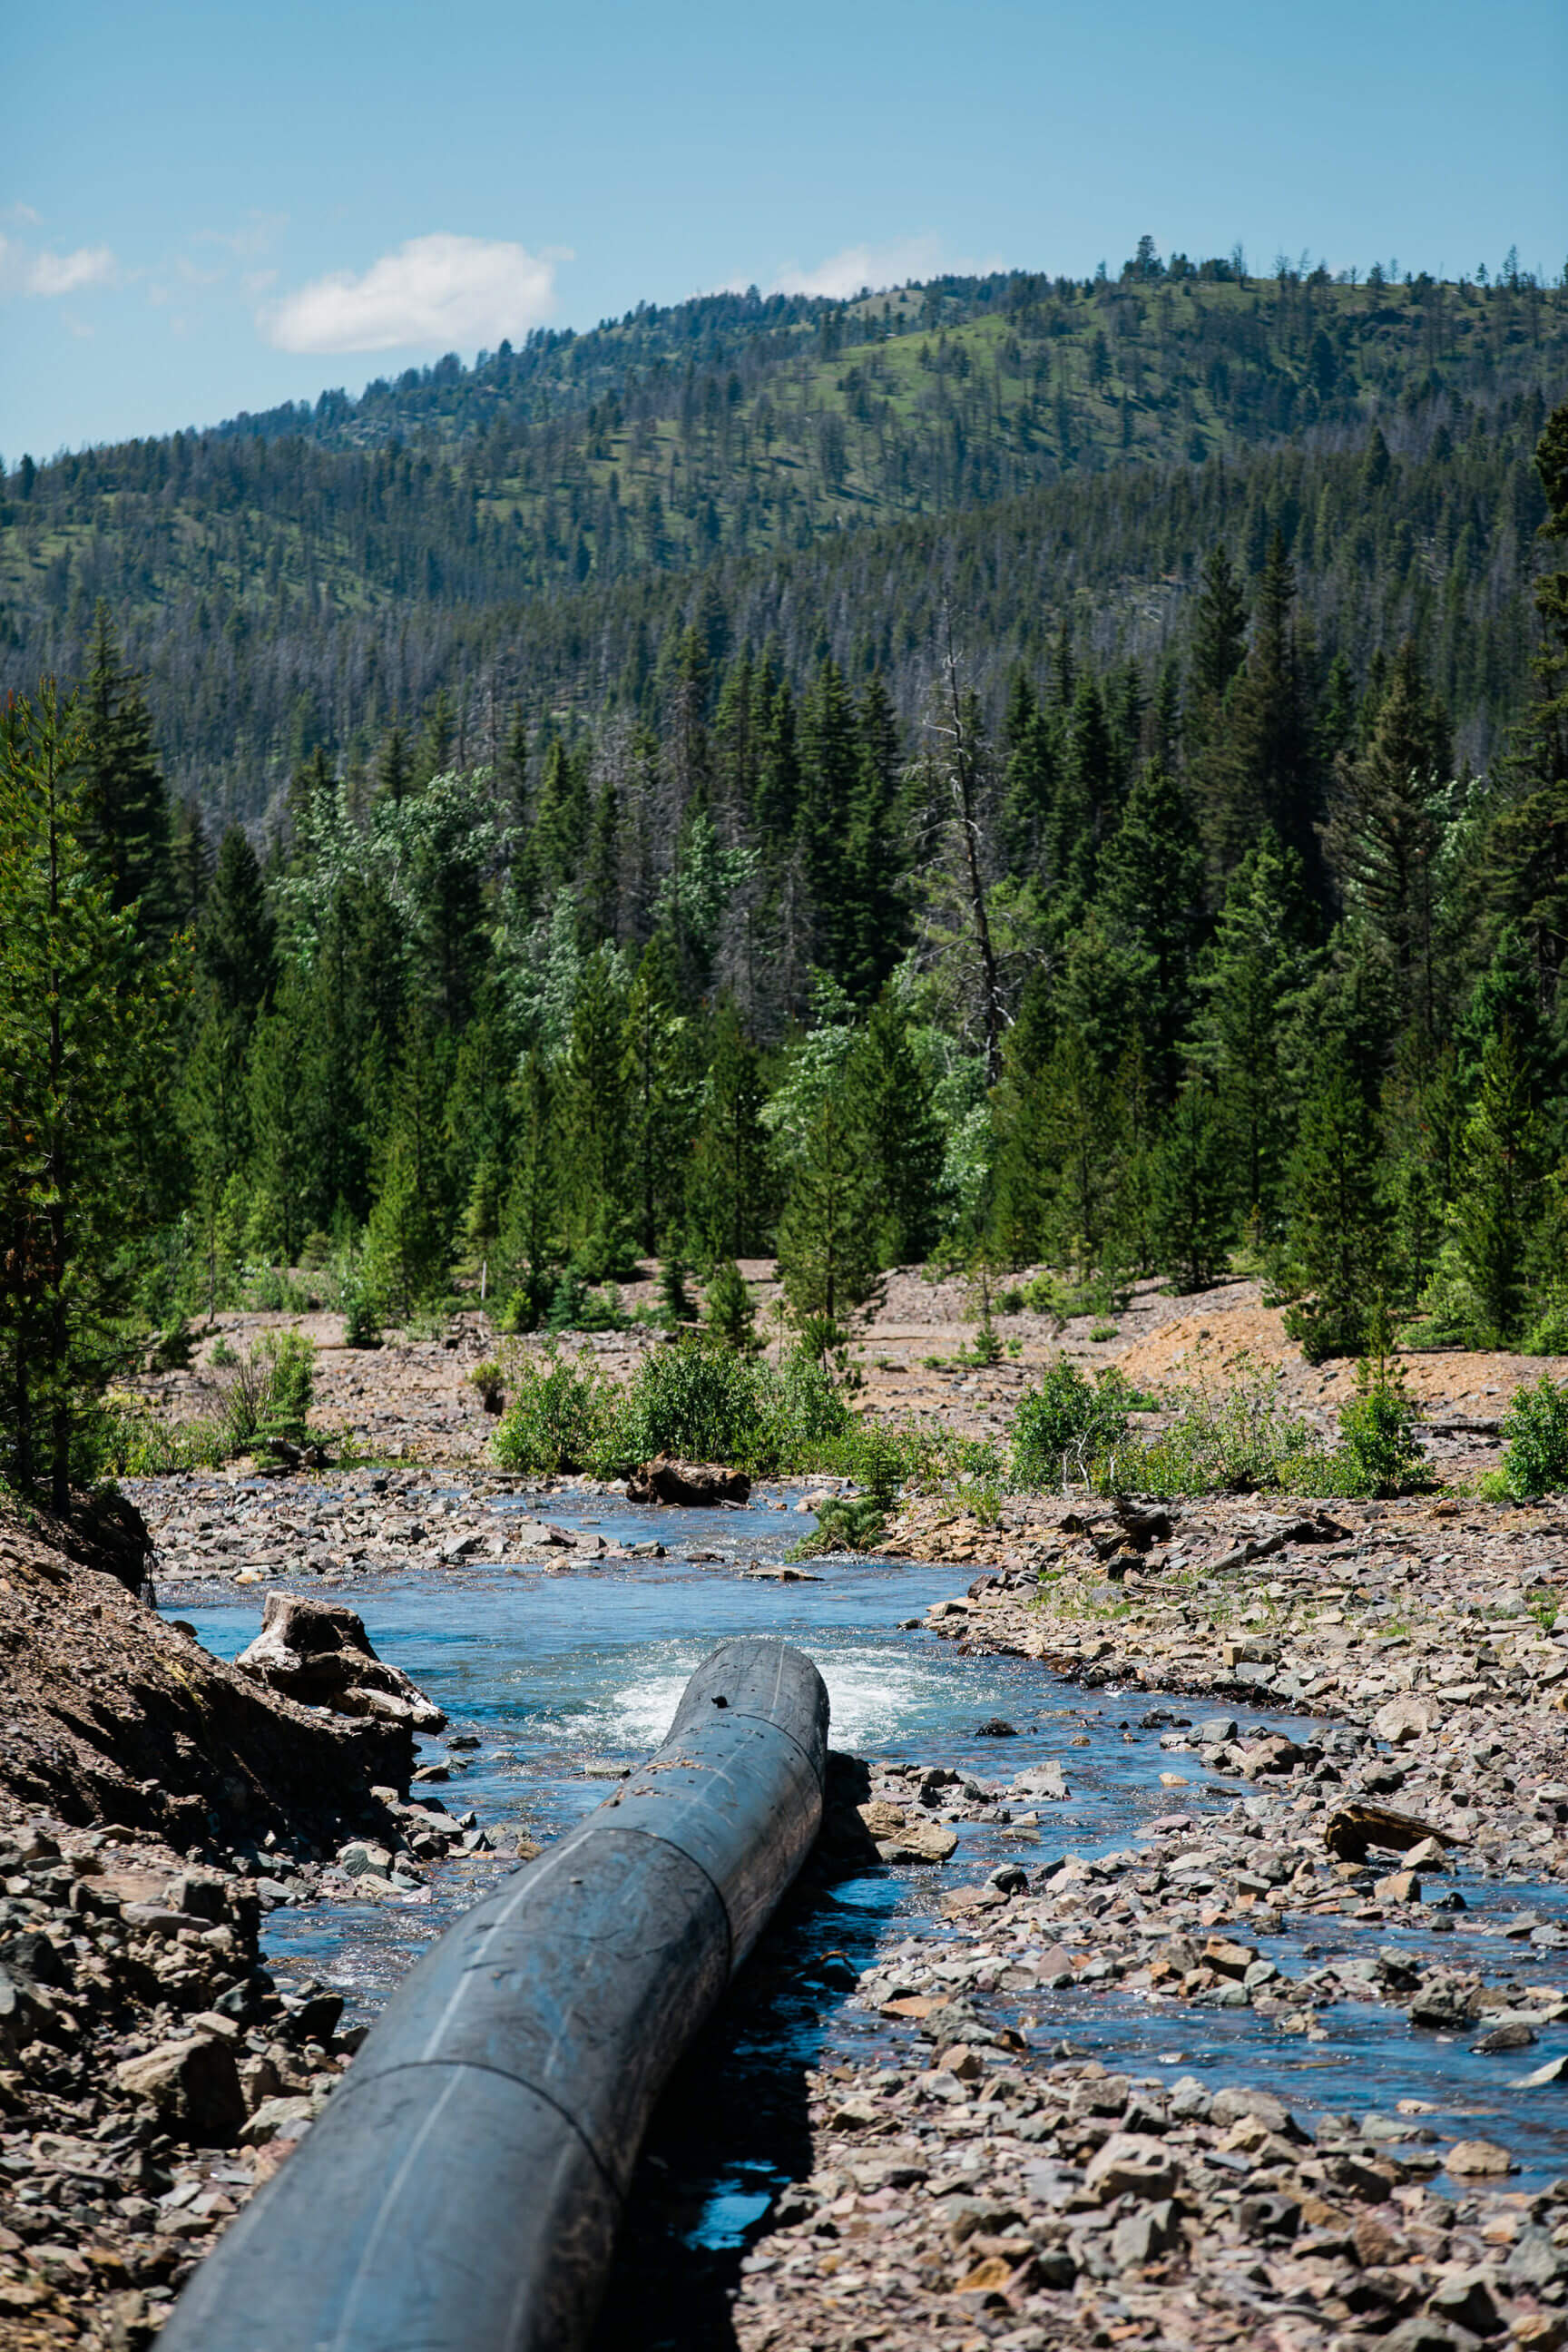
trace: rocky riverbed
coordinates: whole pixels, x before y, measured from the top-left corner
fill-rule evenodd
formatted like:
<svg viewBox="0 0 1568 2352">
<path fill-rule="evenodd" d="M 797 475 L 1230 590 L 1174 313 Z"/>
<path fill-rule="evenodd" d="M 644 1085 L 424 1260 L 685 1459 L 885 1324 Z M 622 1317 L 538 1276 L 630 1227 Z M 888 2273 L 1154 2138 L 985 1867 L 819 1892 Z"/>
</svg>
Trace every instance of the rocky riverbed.
<svg viewBox="0 0 1568 2352">
<path fill-rule="evenodd" d="M 953 1565 L 953 1590 L 919 1621 L 968 1659 L 1016 1658 L 1052 1689 L 1074 1683 L 1110 1735 L 1158 1739 L 1167 1806 L 1118 1847 L 1078 1850 L 1053 1824 L 1073 1808 L 1074 1743 L 1047 1756 L 992 1721 L 986 1769 L 871 1763 L 853 1802 L 864 1867 L 905 1873 L 915 1890 L 851 1995 L 870 2040 L 834 2048 L 805 2079 L 807 2147 L 735 2261 L 721 2319 L 686 2340 L 750 2347 L 1236 2343 L 1313 2347 L 1374 2336 L 1410 2352 L 1490 2341 L 1568 2343 L 1568 2195 L 1552 2161 L 1567 2074 L 1568 1762 L 1563 1755 L 1568 1648 L 1554 1628 L 1568 1547 L 1563 1514 L 1443 1499 L 1395 1505 L 1224 1500 L 1123 1513 L 1081 1500 L 1007 1499 L 986 1526 L 956 1497 L 910 1505 L 889 1533 L 893 1556 Z M 51 1686 L 18 1715 L 32 1780 L 0 1812 L 0 2345 L 147 2345 L 190 2265 L 303 2132 L 353 2057 L 337 1993 L 261 1960 L 265 1916 L 462 1897 L 532 1848 L 460 1808 L 461 1747 L 404 1788 L 379 1784 L 362 1820 L 307 1824 L 289 1790 L 268 1784 L 247 1826 L 208 1779 L 182 1797 L 200 1721 L 146 1707 L 137 1772 L 118 1760 L 111 1653 L 132 1632 L 166 1697 L 233 1679 L 188 1637 L 100 1578 L 72 1622 L 100 1627 L 102 1651 L 61 1650 Z M 636 1542 L 595 1489 L 500 1481 L 473 1463 L 249 1480 L 206 1475 L 142 1484 L 156 1578 L 171 1601 L 249 1585 L 333 1603 L 408 1570 L 597 1578 L 662 1546 L 656 1514 Z M 1372 2038 L 1375 2095 L 1324 2108 L 1283 2088 L 1272 2061 L 1329 2042 L 1350 2018 Z M 1130 2054 L 1156 2019 L 1184 2045 L 1220 2030 L 1258 2062 L 1239 2084 Z M 18 1538 L 5 1571 L 40 1624 L 59 1590 Z M 980 1876 L 962 1860 L 972 1831 L 1000 1838 L 1007 1859 Z M 731 1522 L 716 1515 L 715 1571 L 747 1573 Z M 649 2183 L 631 2232 L 673 2237 Z M 1458 2050 L 1486 2080 L 1456 2098 L 1443 2053 Z M 68 1801 L 88 1764 L 101 1775 L 94 1805 Z M 319 1732 L 320 1712 L 276 1696 L 267 1702 Z M 133 1789 L 144 1819 L 101 1799 Z"/>
</svg>

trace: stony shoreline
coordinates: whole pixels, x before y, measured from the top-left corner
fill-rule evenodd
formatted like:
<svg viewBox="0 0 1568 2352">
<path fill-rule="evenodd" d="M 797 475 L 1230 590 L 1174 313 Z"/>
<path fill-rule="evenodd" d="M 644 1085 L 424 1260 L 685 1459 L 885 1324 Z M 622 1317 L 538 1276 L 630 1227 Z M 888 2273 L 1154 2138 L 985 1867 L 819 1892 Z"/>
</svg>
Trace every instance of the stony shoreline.
<svg viewBox="0 0 1568 2352">
<path fill-rule="evenodd" d="M 1254 2345 L 1339 2352 L 1373 2338 L 1402 2352 L 1451 2352 L 1489 2340 L 1549 2347 L 1568 2342 L 1568 2179 L 1531 2193 L 1510 2190 L 1508 2138 L 1438 2142 L 1423 2100 L 1322 2117 L 1310 2135 L 1268 2090 L 1131 2075 L 1016 2030 L 1049 2022 L 1052 1994 L 1098 1984 L 1173 2014 L 1245 2006 L 1267 2033 L 1322 2039 L 1321 2013 L 1338 2001 L 1378 2002 L 1415 2032 L 1468 2037 L 1519 2099 L 1558 2100 L 1568 2061 L 1531 2063 L 1540 2029 L 1568 2016 L 1567 1928 L 1526 1912 L 1469 1917 L 1463 1885 L 1510 1877 L 1568 1879 L 1563 1705 L 1568 1647 L 1548 1633 L 1568 1529 L 1554 1514 L 1428 1504 L 1281 1507 L 1211 1501 L 1161 1514 L 1013 1499 L 994 1530 L 947 1505 L 913 1505 L 889 1533 L 895 1556 L 996 1565 L 930 1616 L 964 1654 L 1020 1654 L 1122 1704 L 1203 1698 L 1205 1715 L 1159 1707 L 1140 1720 L 1166 1726 L 1173 1809 L 1129 1850 L 1004 1868 L 940 1898 L 945 1933 L 915 1931 L 860 1979 L 857 2000 L 899 2038 L 892 2063 L 837 2064 L 811 2080 L 814 2173 L 776 2205 L 770 2231 L 743 2263 L 732 2317 L 744 2351 L 1058 2346 Z M 1028 1769 L 1002 1788 L 878 1781 L 863 1814 L 885 1853 L 964 1814 L 1034 1826 L 1070 1793 L 1061 1763 Z M 1348 1952 L 1292 1979 L 1259 1949 L 1287 1927 L 1321 1919 L 1352 1930 Z M 1181 1811 L 1184 1755 L 1245 1789 L 1228 1815 Z M 1412 1819 L 1401 1848 L 1325 1833 L 1366 1810 Z M 1444 1941 L 1439 1960 L 1378 1940 L 1418 1915 Z M 1269 1710 L 1333 1717 L 1320 1733 L 1244 1721 Z"/>
<path fill-rule="evenodd" d="M 1530 2054 L 1540 2030 L 1568 2015 L 1568 1934 L 1552 1918 L 1482 1914 L 1477 1881 L 1568 1881 L 1567 1648 L 1551 1623 L 1568 1567 L 1568 1528 L 1554 1512 L 1449 1503 L 1280 1505 L 1230 1498 L 1140 1513 L 1068 1500 L 1009 1499 L 992 1528 L 946 1500 L 911 1503 L 889 1532 L 890 1552 L 977 1571 L 928 1621 L 964 1655 L 1021 1655 L 1162 1727 L 1172 1809 L 1124 1852 L 1078 1856 L 1047 1845 L 1072 1761 L 1037 1764 L 988 1786 L 947 1770 L 876 1772 L 864 1787 L 859 1831 L 888 1862 L 941 1865 L 954 1851 L 953 1822 L 1005 1818 L 1044 1842 L 979 1885 L 950 1886 L 861 1979 L 855 2000 L 897 2043 L 891 2062 L 837 2063 L 810 2078 L 811 2171 L 782 2195 L 740 2270 L 729 2319 L 745 2349 L 1260 2342 L 1306 2352 L 1373 2336 L 1410 2352 L 1500 2339 L 1551 2347 L 1568 2341 L 1568 2185 L 1511 2191 L 1506 2134 L 1465 2149 L 1424 2125 L 1425 2102 L 1326 2119 L 1310 2137 L 1270 2093 L 1133 2077 L 1047 2038 L 1055 1994 L 1097 1986 L 1177 2015 L 1246 2007 L 1265 2033 L 1311 2041 L 1340 2001 L 1379 2003 L 1396 2030 L 1487 2038 L 1520 2100 L 1560 2098 Z M 267 1906 L 415 1887 L 448 1853 L 494 1870 L 486 1832 L 419 1789 L 349 1846 L 213 1847 L 197 1866 L 154 1832 L 73 1827 L 51 1811 L 10 1808 L 0 1828 L 9 2031 L 0 2084 L 0 2346 L 145 2347 L 194 2261 L 303 2132 L 351 2059 L 333 1994 L 269 1979 L 255 1940 Z M 467 1472 L 443 1497 L 430 1471 L 354 1472 L 331 1481 L 171 1478 L 143 1487 L 168 1589 L 274 1581 L 281 1560 L 313 1591 L 409 1565 L 513 1563 L 581 1574 L 623 1552 L 593 1530 L 552 1528 L 547 1510 L 584 1500 L 575 1483 L 540 1497 L 538 1518 L 490 1510 L 500 1483 Z M 1325 1840 L 1330 1822 L 1360 1805 L 1413 1816 L 1423 1836 L 1348 1856 Z M 1352 1952 L 1291 1977 L 1266 1950 L 1288 1925 L 1339 1922 Z M 1417 1916 L 1442 1936 L 1441 1958 L 1402 1957 L 1386 1937 Z M 1195 1802 L 1216 1772 L 1238 1791 L 1228 1815 Z"/>
</svg>

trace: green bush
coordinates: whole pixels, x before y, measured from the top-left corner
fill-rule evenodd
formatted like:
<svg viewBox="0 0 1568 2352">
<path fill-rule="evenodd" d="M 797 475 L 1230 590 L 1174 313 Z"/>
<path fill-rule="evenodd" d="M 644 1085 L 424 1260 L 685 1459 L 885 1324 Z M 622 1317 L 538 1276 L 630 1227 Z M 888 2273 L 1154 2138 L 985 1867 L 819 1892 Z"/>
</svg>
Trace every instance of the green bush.
<svg viewBox="0 0 1568 2352">
<path fill-rule="evenodd" d="M 109 1477 L 154 1477 L 220 1466 L 227 1453 L 227 1433 L 222 1422 L 208 1419 L 179 1423 L 164 1423 L 132 1394 L 111 1391 L 83 1412 L 79 1426 L 80 1458 L 73 1461 L 73 1481 L 88 1486 Z"/>
<path fill-rule="evenodd" d="M 503 1468 L 528 1475 L 584 1470 L 597 1464 L 610 1434 L 614 1402 L 601 1375 L 585 1357 L 570 1363 L 551 1349 L 543 1359 L 520 1355 L 512 1372 L 510 1402 L 492 1437 L 492 1453 Z"/>
<path fill-rule="evenodd" d="M 1193 1390 L 1177 1393 L 1175 1417 L 1166 1428 L 1145 1439 L 1106 1447 L 1093 1466 L 1093 1482 L 1103 1492 L 1130 1492 L 1173 1499 L 1229 1492 L 1290 1491 L 1324 1492 L 1328 1454 L 1307 1423 L 1285 1410 L 1280 1397 L 1281 1373 L 1259 1368 L 1219 1393 Z"/>
<path fill-rule="evenodd" d="M 215 1349 L 211 1362 L 225 1367 L 219 1383 L 219 1411 L 230 1452 L 242 1452 L 273 1438 L 298 1445 L 305 1440 L 307 1416 L 313 1399 L 314 1347 L 308 1336 L 289 1332 L 266 1332 L 240 1356 Z"/>
<path fill-rule="evenodd" d="M 1507 1444 L 1502 1470 L 1510 1492 L 1520 1498 L 1568 1490 L 1568 1383 L 1557 1384 L 1546 1374 L 1535 1384 L 1521 1386 L 1501 1425 Z"/>
<path fill-rule="evenodd" d="M 1042 1488 L 1058 1486 L 1067 1475 L 1087 1476 L 1094 1461 L 1125 1439 L 1136 1393 L 1114 1366 L 1101 1370 L 1091 1381 L 1065 1356 L 1049 1366 L 1039 1389 L 1023 1396 L 1015 1421 L 1013 1475 L 1021 1486 Z"/>
<path fill-rule="evenodd" d="M 886 1512 L 869 1496 L 839 1496 L 826 1498 L 819 1508 L 816 1530 L 791 1547 L 785 1557 L 793 1562 L 837 1552 L 868 1552 L 875 1549 L 885 1535 Z"/>
<path fill-rule="evenodd" d="M 758 1462 L 768 1419 L 769 1372 L 765 1367 L 697 1337 L 650 1352 L 640 1366 L 617 1419 L 616 1444 L 630 1463 L 644 1462 L 660 1452 L 710 1461 Z"/>
<path fill-rule="evenodd" d="M 1425 1459 L 1415 1434 L 1415 1409 L 1396 1367 L 1392 1370 L 1382 1354 L 1357 1366 L 1356 1395 L 1342 1411 L 1338 1420 L 1341 1442 L 1329 1490 L 1340 1494 L 1392 1496 L 1427 1481 Z"/>
</svg>

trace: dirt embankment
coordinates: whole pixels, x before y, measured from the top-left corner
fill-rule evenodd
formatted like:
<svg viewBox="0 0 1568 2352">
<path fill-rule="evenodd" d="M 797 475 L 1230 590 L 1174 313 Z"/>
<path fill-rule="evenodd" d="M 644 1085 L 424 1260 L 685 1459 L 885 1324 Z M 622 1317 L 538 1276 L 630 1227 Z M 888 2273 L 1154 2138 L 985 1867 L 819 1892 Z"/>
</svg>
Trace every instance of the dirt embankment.
<svg viewBox="0 0 1568 2352">
<path fill-rule="evenodd" d="M 47 1807 L 75 1826 L 111 1825 L 157 1832 L 180 1853 L 198 1852 L 210 1843 L 326 1835 L 340 1822 L 364 1814 L 374 1784 L 406 1787 L 414 1749 L 407 1727 L 377 1720 L 353 1721 L 273 1697 L 160 1616 L 122 1573 L 138 1546 L 125 1532 L 141 1522 L 123 1506 L 113 1551 L 44 1517 L 0 1519 L 0 1692 L 6 1734 L 0 1752 L 0 1802 Z M 140 1549 L 152 1551 L 143 1528 Z"/>
<path fill-rule="evenodd" d="M 350 2061 L 355 2037 L 337 2038 L 342 1999 L 309 1982 L 281 1988 L 259 1961 L 258 1927 L 267 1910 L 310 1895 L 328 1867 L 407 1878 L 464 1834 L 436 1799 L 405 1800 L 414 1751 L 409 1722 L 298 1704 L 215 1658 L 153 1610 L 142 1582 L 152 1539 L 124 1503 L 82 1508 L 74 1526 L 10 1514 L 0 1520 L 0 2325 L 4 2352 L 80 2343 L 105 2352 L 142 2352 L 212 2235 L 287 2156 Z M 278 1610 L 266 1672 L 321 1679 L 327 1647 L 342 1652 L 328 1700 L 337 1710 L 350 1669 L 382 1708 L 413 1714 L 395 1671 L 376 1664 L 350 1614 L 308 1601 Z"/>
</svg>

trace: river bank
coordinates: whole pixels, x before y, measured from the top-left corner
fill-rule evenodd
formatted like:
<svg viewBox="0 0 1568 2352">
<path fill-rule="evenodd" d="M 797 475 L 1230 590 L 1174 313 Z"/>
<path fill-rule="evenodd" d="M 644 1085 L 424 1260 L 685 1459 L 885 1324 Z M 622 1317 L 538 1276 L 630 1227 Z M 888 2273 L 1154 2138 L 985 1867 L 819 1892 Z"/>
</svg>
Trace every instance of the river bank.
<svg viewBox="0 0 1568 2352">
<path fill-rule="evenodd" d="M 822 1658 L 835 1694 L 837 1741 L 865 1759 L 854 1856 L 802 1889 L 705 2044 L 697 2095 L 676 2088 L 635 2194 L 598 2348 L 1103 2343 L 1442 2344 L 1560 2342 L 1568 2130 L 1556 2120 L 1568 2059 L 1568 1776 L 1562 1755 L 1568 1645 L 1554 1630 L 1568 1549 L 1563 1514 L 1444 1496 L 1393 1505 L 1230 1497 L 1126 1513 L 1078 1497 L 915 1498 L 896 1515 L 881 1559 L 782 1563 L 822 1485 L 760 1488 L 746 1511 L 641 1510 L 591 1481 L 503 1478 L 481 1458 L 489 1421 L 463 1371 L 478 1331 L 409 1368 L 390 1349 L 348 1368 L 398 1427 L 397 1460 L 316 1475 L 195 1473 L 133 1484 L 155 1542 L 160 1655 L 205 1678 L 253 1638 L 267 1593 L 293 1591 L 363 1609 L 379 1649 L 451 1710 L 454 1729 L 419 1748 L 420 1781 L 359 1832 L 207 1825 L 198 1857 L 160 1821 L 71 1820 L 44 1780 L 0 1811 L 8 1982 L 20 1935 L 44 1938 L 58 1972 L 0 2080 L 0 2345 L 146 2346 L 187 2269 L 321 2109 L 390 1982 L 472 1894 L 598 1801 L 604 1779 L 661 1737 L 683 1673 L 725 1631 L 780 1628 Z M 85 1708 L 63 1658 L 46 1748 L 112 1755 L 125 1723 L 109 1655 L 126 1631 L 111 1612 Z M 244 2101 L 217 2140 L 196 2137 L 176 2046 L 227 2047 Z M 1402 1846 L 1366 1836 L 1368 1807 L 1412 1819 Z M 431 1383 L 424 1435 L 407 1370 Z"/>
</svg>

